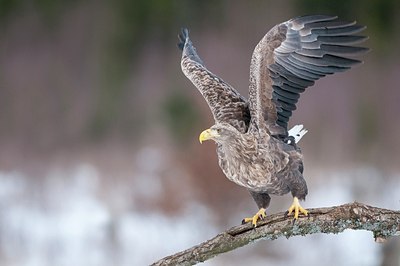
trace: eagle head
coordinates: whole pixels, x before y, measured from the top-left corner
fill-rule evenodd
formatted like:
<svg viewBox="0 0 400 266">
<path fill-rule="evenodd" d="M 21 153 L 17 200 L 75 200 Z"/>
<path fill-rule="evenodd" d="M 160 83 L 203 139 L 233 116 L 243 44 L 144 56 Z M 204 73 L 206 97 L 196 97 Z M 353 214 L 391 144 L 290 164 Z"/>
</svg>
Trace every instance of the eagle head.
<svg viewBox="0 0 400 266">
<path fill-rule="evenodd" d="M 227 123 L 217 123 L 208 129 L 204 130 L 200 135 L 199 138 L 200 144 L 204 141 L 212 139 L 213 140 L 218 143 L 222 144 L 231 141 L 229 140 L 237 139 L 241 133 L 234 127 L 231 125 Z"/>
</svg>

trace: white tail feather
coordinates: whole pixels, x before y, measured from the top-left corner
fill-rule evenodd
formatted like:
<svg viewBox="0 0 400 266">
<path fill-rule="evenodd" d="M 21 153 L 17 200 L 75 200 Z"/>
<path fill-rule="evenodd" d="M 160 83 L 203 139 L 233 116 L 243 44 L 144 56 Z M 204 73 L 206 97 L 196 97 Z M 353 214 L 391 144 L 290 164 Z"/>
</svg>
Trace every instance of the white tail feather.
<svg viewBox="0 0 400 266">
<path fill-rule="evenodd" d="M 293 136 L 295 140 L 295 143 L 298 143 L 301 139 L 308 131 L 307 129 L 303 128 L 303 125 L 296 125 L 288 131 L 288 135 L 291 136 Z"/>
</svg>

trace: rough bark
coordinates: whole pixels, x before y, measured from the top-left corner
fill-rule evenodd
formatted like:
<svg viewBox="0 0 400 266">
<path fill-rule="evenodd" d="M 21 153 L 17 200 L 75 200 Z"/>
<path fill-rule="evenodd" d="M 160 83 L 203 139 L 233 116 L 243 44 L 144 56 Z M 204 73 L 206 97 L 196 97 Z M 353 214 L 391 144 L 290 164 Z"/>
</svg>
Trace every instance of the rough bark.
<svg viewBox="0 0 400 266">
<path fill-rule="evenodd" d="M 384 242 L 389 236 L 400 236 L 400 211 L 391 210 L 378 208 L 355 202 L 354 203 L 346 204 L 339 206 L 324 208 L 308 209 L 309 213 L 309 217 L 300 217 L 295 223 L 292 217 L 287 217 L 285 213 L 280 213 L 268 216 L 265 220 L 261 221 L 255 229 L 249 224 L 236 226 L 200 244 L 188 249 L 164 258 L 151 265 L 193 265 L 200 262 L 203 262 L 219 254 L 233 250 L 260 239 L 272 240 L 282 237 L 288 238 L 292 236 L 313 234 L 318 233 L 331 233 L 338 234 L 346 229 L 361 230 L 367 230 L 372 232 L 376 242 Z"/>
</svg>

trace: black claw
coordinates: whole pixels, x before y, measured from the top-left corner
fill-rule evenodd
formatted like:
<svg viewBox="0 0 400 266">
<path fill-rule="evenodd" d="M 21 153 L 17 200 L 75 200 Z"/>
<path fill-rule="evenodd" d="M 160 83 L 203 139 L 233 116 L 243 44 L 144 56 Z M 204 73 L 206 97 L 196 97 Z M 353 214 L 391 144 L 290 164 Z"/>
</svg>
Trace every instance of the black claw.
<svg viewBox="0 0 400 266">
<path fill-rule="evenodd" d="M 287 218 L 288 216 L 289 211 L 288 210 L 284 213 L 284 217 Z"/>
<path fill-rule="evenodd" d="M 292 225 L 295 225 L 295 222 L 298 220 L 294 218 L 292 222 Z"/>
<path fill-rule="evenodd" d="M 245 220 L 244 218 L 241 222 L 242 225 L 246 224 Z"/>
</svg>

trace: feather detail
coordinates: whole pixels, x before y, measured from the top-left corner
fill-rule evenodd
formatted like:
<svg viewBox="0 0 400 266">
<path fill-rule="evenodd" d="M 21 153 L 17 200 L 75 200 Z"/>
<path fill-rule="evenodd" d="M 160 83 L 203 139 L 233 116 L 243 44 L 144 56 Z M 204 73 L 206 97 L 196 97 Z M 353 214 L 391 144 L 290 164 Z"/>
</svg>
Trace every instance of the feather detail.
<svg viewBox="0 0 400 266">
<path fill-rule="evenodd" d="M 368 48 L 353 46 L 366 40 L 367 37 L 356 35 L 366 28 L 353 22 L 339 21 L 336 16 L 313 15 L 309 16 L 298 17 L 277 25 L 273 28 L 263 37 L 254 50 L 250 68 L 250 94 L 249 103 L 251 118 L 250 127 L 259 128 L 265 125 L 272 134 L 276 134 L 276 124 L 287 130 L 287 126 L 292 113 L 295 109 L 301 93 L 308 87 L 314 85 L 315 81 L 327 75 L 345 71 L 362 62 L 351 57 L 367 53 Z"/>
</svg>

